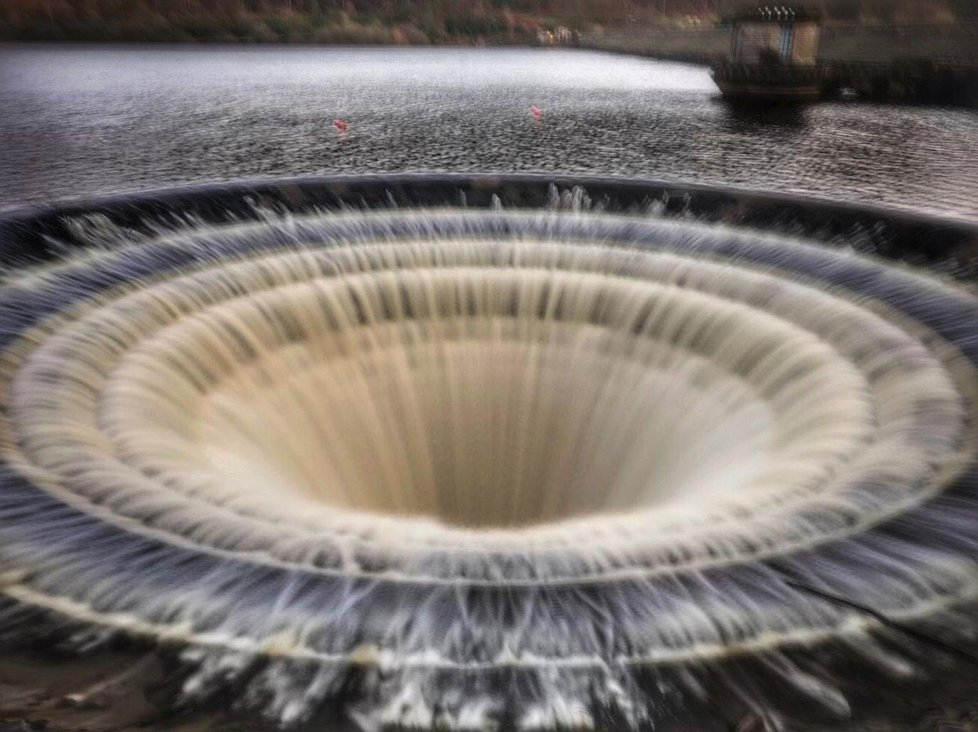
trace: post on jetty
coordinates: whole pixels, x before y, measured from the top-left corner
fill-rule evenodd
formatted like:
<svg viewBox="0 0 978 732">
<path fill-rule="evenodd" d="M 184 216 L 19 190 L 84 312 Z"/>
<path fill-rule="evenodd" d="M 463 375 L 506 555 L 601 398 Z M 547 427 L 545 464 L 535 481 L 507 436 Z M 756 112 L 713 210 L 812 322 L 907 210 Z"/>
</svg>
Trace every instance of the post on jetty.
<svg viewBox="0 0 978 732">
<path fill-rule="evenodd" d="M 725 97 L 733 99 L 749 99 L 779 101 L 791 101 L 817 99 L 822 93 L 823 71 L 818 62 L 821 22 L 820 14 L 814 9 L 780 6 L 767 6 L 742 11 L 729 19 L 731 26 L 731 45 L 729 57 L 713 64 L 713 79 Z"/>
</svg>

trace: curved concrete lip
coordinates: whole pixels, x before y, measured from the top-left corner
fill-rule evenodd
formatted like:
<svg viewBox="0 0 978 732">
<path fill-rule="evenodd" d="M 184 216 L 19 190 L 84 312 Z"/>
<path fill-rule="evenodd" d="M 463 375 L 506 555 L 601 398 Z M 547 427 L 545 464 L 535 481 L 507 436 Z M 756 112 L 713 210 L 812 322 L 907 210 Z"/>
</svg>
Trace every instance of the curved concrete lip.
<svg viewBox="0 0 978 732">
<path fill-rule="evenodd" d="M 491 171 L 471 172 L 420 172 L 341 174 L 271 178 L 255 178 L 157 188 L 70 200 L 45 206 L 28 206 L 0 212 L 0 228 L 53 215 L 73 215 L 96 212 L 119 215 L 135 211 L 150 212 L 161 207 L 194 200 L 244 201 L 247 197 L 266 197 L 294 207 L 354 201 L 369 205 L 375 195 L 390 193 L 397 204 L 411 204 L 411 194 L 436 197 L 449 191 L 467 193 L 465 205 L 478 207 L 484 198 L 495 195 L 512 197 L 513 192 L 520 192 L 525 200 L 515 202 L 531 206 L 542 193 L 546 197 L 550 186 L 584 188 L 593 200 L 607 197 L 621 205 L 633 204 L 643 200 L 681 199 L 695 210 L 733 203 L 762 209 L 771 206 L 797 207 L 823 215 L 879 218 L 898 223 L 926 225 L 978 234 L 978 221 L 941 216 L 871 203 L 845 201 L 816 195 L 669 179 L 544 173 L 507 173 Z M 389 206 L 393 199 L 385 195 L 384 204 Z"/>
</svg>

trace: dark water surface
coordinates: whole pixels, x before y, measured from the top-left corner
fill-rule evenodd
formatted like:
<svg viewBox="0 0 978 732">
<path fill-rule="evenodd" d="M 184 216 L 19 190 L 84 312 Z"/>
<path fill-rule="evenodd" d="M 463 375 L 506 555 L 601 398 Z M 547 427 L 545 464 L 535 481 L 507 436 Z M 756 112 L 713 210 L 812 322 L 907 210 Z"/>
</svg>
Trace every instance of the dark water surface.
<svg viewBox="0 0 978 732">
<path fill-rule="evenodd" d="M 619 174 L 740 184 L 771 189 L 812 192 L 834 198 L 880 202 L 978 219 L 978 115 L 974 111 L 831 102 L 775 113 L 733 108 L 720 99 L 706 68 L 591 52 L 570 50 L 259 47 L 34 47 L 0 47 L 0 208 L 110 192 L 243 177 L 414 170 L 533 170 Z M 348 121 L 348 133 L 341 137 L 332 123 L 338 116 Z M 532 104 L 544 110 L 539 123 L 529 114 Z"/>
</svg>

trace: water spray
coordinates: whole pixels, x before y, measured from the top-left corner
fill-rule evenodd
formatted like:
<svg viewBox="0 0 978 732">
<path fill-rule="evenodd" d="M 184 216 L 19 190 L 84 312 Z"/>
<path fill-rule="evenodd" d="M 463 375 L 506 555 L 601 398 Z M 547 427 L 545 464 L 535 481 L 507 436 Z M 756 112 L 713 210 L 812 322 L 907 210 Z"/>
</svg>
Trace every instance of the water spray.
<svg viewBox="0 0 978 732">
<path fill-rule="evenodd" d="M 159 193 L 15 215 L 0 222 L 0 242 L 13 266 L 0 288 L 0 587 L 13 638 L 33 623 L 79 647 L 137 638 L 177 654 L 182 680 L 174 703 L 194 705 L 226 690 L 284 727 L 303 723 L 331 701 L 362 724 L 477 729 L 502 722 L 523 729 L 653 724 L 703 713 L 755 716 L 771 729 L 804 704 L 836 720 L 853 712 L 843 672 L 902 676 L 925 671 L 945 657 L 973 665 L 978 538 L 978 301 L 969 286 L 884 258 L 934 240 L 931 265 L 950 266 L 956 246 L 975 241 L 971 228 L 907 215 L 720 189 L 641 182 L 590 181 L 581 186 L 531 177 L 405 176 L 294 181 Z"/>
</svg>

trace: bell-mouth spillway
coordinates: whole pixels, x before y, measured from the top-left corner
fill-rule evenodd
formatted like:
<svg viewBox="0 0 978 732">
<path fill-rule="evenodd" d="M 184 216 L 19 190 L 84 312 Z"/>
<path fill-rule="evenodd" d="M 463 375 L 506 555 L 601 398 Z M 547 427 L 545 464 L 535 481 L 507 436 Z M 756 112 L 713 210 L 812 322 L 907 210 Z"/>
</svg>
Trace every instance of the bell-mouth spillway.
<svg viewBox="0 0 978 732">
<path fill-rule="evenodd" d="M 791 694 L 827 715 L 851 716 L 850 690 L 833 663 L 843 647 L 848 673 L 928 669 L 928 652 L 974 632 L 978 537 L 978 306 L 973 287 L 978 226 L 903 212 L 729 188 L 665 182 L 524 175 L 403 174 L 259 181 L 136 194 L 0 216 L 0 249 L 7 267 L 0 285 L 0 588 L 13 639 L 29 614 L 57 637 L 140 638 L 175 650 L 183 705 L 232 689 L 276 724 L 299 725 L 331 701 L 361 723 L 479 728 L 496 721 L 527 728 L 660 722 L 706 709 L 731 719 L 750 711 L 775 728 L 798 707 L 782 708 Z"/>
</svg>

